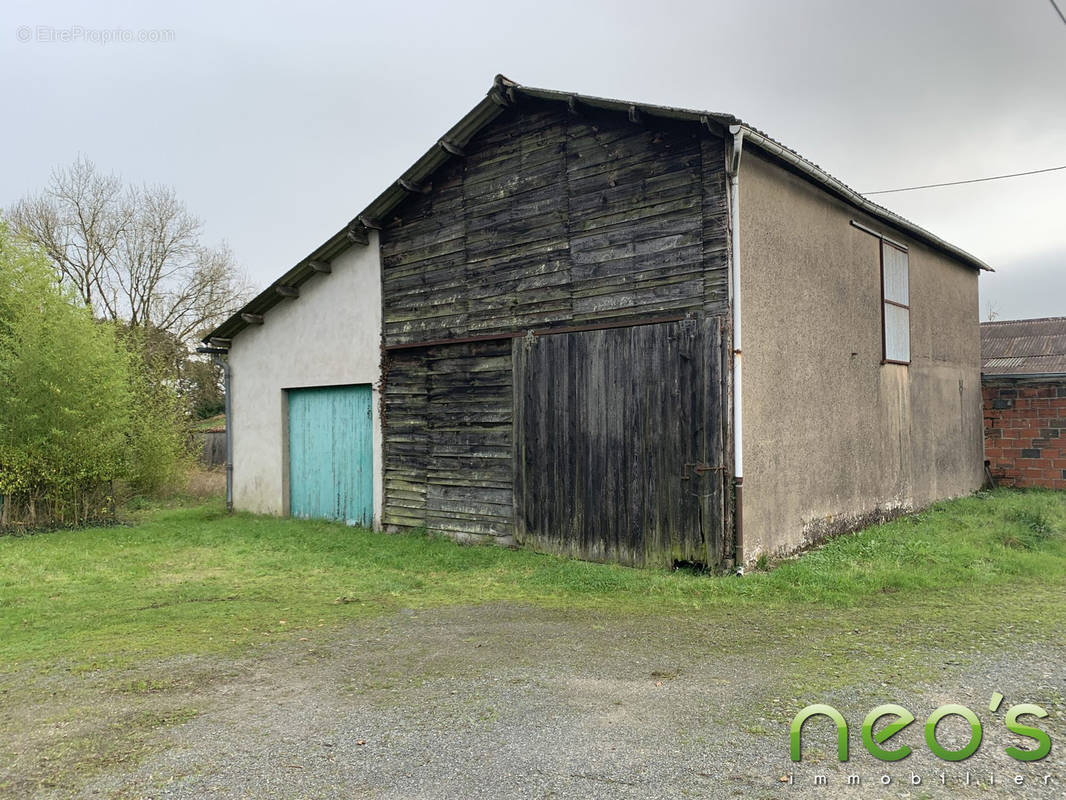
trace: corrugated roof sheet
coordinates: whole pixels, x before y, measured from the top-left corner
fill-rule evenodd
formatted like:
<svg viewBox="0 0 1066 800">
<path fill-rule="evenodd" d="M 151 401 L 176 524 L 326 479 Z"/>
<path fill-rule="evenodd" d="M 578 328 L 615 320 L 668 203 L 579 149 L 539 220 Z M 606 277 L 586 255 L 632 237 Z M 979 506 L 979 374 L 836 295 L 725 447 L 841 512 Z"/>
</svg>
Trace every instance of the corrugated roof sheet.
<svg viewBox="0 0 1066 800">
<path fill-rule="evenodd" d="M 400 177 L 345 226 L 205 337 L 203 341 L 224 346 L 237 333 L 286 297 L 286 287 L 297 287 L 320 271 L 313 268 L 312 262 L 327 262 L 356 243 L 367 243 L 367 228 L 379 228 L 390 213 L 412 193 L 431 190 L 431 176 L 451 158 L 462 155 L 464 146 L 485 127 L 522 97 L 544 101 L 565 103 L 576 109 L 581 106 L 628 113 L 631 119 L 658 118 L 686 121 L 725 132 L 733 124 L 759 136 L 753 144 L 773 156 L 793 156 L 809 168 L 804 177 L 855 206 L 977 269 L 991 269 L 984 262 L 887 209 L 868 200 L 811 162 L 750 125 L 729 114 L 677 108 L 576 94 L 521 85 L 498 74 L 487 95 Z"/>
<path fill-rule="evenodd" d="M 1013 376 L 1066 374 L 1066 317 L 1048 317 L 1035 319 L 995 321 L 981 324 L 982 358 L 982 372 L 987 375 L 1006 375 Z"/>
</svg>

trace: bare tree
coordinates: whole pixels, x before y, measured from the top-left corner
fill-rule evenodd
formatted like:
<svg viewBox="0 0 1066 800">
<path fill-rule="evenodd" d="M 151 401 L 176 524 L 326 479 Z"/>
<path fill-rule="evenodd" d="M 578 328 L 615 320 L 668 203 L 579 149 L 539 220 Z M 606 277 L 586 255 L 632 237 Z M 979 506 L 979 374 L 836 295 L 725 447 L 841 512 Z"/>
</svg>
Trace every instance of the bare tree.
<svg viewBox="0 0 1066 800">
<path fill-rule="evenodd" d="M 63 281 L 72 285 L 86 304 L 102 315 L 105 309 L 97 308 L 97 303 L 104 302 L 100 293 L 114 264 L 120 233 L 129 223 L 130 207 L 120 181 L 113 176 L 100 176 L 89 159 L 79 156 L 71 167 L 54 169 L 48 187 L 43 192 L 23 198 L 11 209 L 8 215 L 16 227 L 26 234 L 46 252 Z"/>
<path fill-rule="evenodd" d="M 203 244 L 203 223 L 188 211 L 170 186 L 125 187 L 117 176 L 101 176 L 89 159 L 80 156 L 70 168 L 55 170 L 45 191 L 19 201 L 10 212 L 11 221 L 47 253 L 62 281 L 72 284 L 98 316 L 124 322 L 131 326 L 159 329 L 185 342 L 224 318 L 243 302 L 250 289 L 229 248 L 224 244 L 214 247 Z"/>
</svg>

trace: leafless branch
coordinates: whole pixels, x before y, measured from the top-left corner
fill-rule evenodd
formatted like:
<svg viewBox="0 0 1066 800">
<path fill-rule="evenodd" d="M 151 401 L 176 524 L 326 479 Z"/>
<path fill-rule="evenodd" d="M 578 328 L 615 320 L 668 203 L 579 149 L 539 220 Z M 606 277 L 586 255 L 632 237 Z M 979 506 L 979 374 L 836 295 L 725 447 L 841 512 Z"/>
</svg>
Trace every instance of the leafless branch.
<svg viewBox="0 0 1066 800">
<path fill-rule="evenodd" d="M 115 175 L 101 175 L 91 160 L 80 155 L 71 167 L 55 169 L 45 190 L 20 201 L 9 211 L 10 220 L 47 253 L 61 281 L 70 284 L 98 316 L 126 322 L 133 327 L 154 327 L 186 342 L 224 318 L 242 303 L 251 288 L 225 243 L 214 247 L 203 244 L 203 225 L 177 197 L 173 189 L 166 186 L 128 187 Z"/>
</svg>

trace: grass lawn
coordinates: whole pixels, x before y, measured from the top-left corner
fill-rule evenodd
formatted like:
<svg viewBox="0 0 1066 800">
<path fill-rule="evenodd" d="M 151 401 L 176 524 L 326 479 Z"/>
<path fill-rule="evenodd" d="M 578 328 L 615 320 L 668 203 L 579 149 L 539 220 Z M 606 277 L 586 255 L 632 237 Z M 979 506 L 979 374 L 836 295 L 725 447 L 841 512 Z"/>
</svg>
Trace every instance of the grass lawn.
<svg viewBox="0 0 1066 800">
<path fill-rule="evenodd" d="M 889 615 L 904 620 L 920 607 L 959 621 L 962 608 L 990 609 L 994 598 L 1000 621 L 1039 615 L 1046 631 L 1066 620 L 1062 591 L 1066 581 L 1066 493 L 998 490 L 936 505 L 926 511 L 835 540 L 801 557 L 743 577 L 714 577 L 600 565 L 496 547 L 471 547 L 424 535 L 384 535 L 334 524 L 225 513 L 217 501 L 191 508 L 155 509 L 131 526 L 53 532 L 21 537 L 0 537 L 0 672 L 29 666 L 79 671 L 177 655 L 236 650 L 404 607 L 419 608 L 457 604 L 505 603 L 585 609 L 599 613 L 712 618 L 742 612 L 746 619 L 758 619 L 761 612 L 794 610 L 777 617 L 812 620 L 861 608 L 863 616 Z"/>
<path fill-rule="evenodd" d="M 199 433 L 220 430 L 224 430 L 226 426 L 225 414 L 219 414 L 214 416 L 196 421 L 190 427 L 190 431 Z"/>
<path fill-rule="evenodd" d="M 1045 651 L 1066 626 L 1066 493 L 999 490 L 941 504 L 915 515 L 835 540 L 800 557 L 738 579 L 600 565 L 496 547 L 471 547 L 424 535 L 386 535 L 332 524 L 225 513 L 219 501 L 137 511 L 135 524 L 0 539 L 0 760 L 0 797 L 79 796 L 94 776 L 131 774 L 146 757 L 175 746 L 167 731 L 226 707 L 255 731 L 263 721 L 232 697 L 259 696 L 265 673 L 298 698 L 327 703 L 330 692 L 351 693 L 336 714 L 354 704 L 400 704 L 413 719 L 430 712 L 419 687 L 449 680 L 478 709 L 486 675 L 519 677 L 507 702 L 521 704 L 561 683 L 565 706 L 567 685 L 628 687 L 627 703 L 637 703 L 649 687 L 682 680 L 695 697 L 730 683 L 702 673 L 708 663 L 739 663 L 755 689 L 739 691 L 725 717 L 695 732 L 727 741 L 750 735 L 768 753 L 799 707 L 816 699 L 866 709 L 883 700 L 877 689 L 918 702 L 926 690 L 957 698 L 962 663 L 974 663 L 989 676 L 979 689 L 1016 690 L 1012 669 L 987 666 Z M 1059 718 L 1066 699 L 1043 689 L 1038 696 Z M 156 790 L 133 779 L 129 791 L 106 796 L 141 797 Z M 306 683 L 320 673 L 331 688 L 321 696 Z M 419 607 L 424 614 L 389 613 Z"/>
</svg>

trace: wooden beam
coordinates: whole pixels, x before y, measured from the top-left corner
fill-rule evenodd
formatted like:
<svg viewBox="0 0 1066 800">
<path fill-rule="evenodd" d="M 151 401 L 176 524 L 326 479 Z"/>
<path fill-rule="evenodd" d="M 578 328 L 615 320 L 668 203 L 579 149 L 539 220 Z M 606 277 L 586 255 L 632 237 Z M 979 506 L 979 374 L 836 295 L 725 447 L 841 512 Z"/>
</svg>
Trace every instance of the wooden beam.
<svg viewBox="0 0 1066 800">
<path fill-rule="evenodd" d="M 513 98 L 508 96 L 508 95 L 504 90 L 499 87 L 494 87 L 489 93 L 489 98 L 497 105 L 503 108 L 506 108 L 514 104 Z"/>
<path fill-rule="evenodd" d="M 369 241 L 368 233 L 366 228 L 360 224 L 359 224 L 349 226 L 346 235 L 349 241 L 355 244 L 367 245 Z"/>
<path fill-rule="evenodd" d="M 466 152 L 461 147 L 447 139 L 442 139 L 438 140 L 438 145 L 445 151 L 450 154 L 460 157 L 466 157 Z"/>
<path fill-rule="evenodd" d="M 387 351 L 407 350 L 435 346 L 461 344 L 572 333 L 644 326 L 683 321 L 688 318 L 685 314 L 676 314 L 656 317 L 635 318 L 597 322 L 594 320 L 584 325 L 558 326 L 548 326 L 540 328 L 454 338 L 439 339 L 388 345 L 383 348 Z"/>
<path fill-rule="evenodd" d="M 642 123 L 642 115 L 639 109 L 636 105 L 630 105 L 629 107 L 628 114 L 630 122 L 638 124 Z"/>
<path fill-rule="evenodd" d="M 399 186 L 410 193 L 423 194 L 428 194 L 431 189 L 431 184 L 416 184 L 404 178 L 400 178 L 397 182 Z"/>
<path fill-rule="evenodd" d="M 308 265 L 315 273 L 328 274 L 332 271 L 331 263 L 327 261 L 317 260 L 310 260 Z"/>
<path fill-rule="evenodd" d="M 568 99 L 568 112 L 572 115 L 577 117 L 580 113 L 578 107 L 578 102 L 576 96 L 570 95 Z"/>
<path fill-rule="evenodd" d="M 372 230 L 381 230 L 382 226 L 378 221 L 370 218 L 363 214 L 361 214 L 357 217 L 357 221 L 361 223 L 365 227 Z"/>
<path fill-rule="evenodd" d="M 283 285 L 277 285 L 275 288 L 275 292 L 282 297 L 294 298 L 298 298 L 300 294 L 299 288 L 295 286 Z"/>
<path fill-rule="evenodd" d="M 263 315 L 245 312 L 241 312 L 241 319 L 247 324 L 252 325 L 262 325 L 264 320 Z"/>
</svg>

